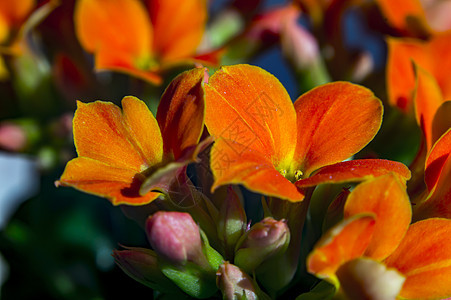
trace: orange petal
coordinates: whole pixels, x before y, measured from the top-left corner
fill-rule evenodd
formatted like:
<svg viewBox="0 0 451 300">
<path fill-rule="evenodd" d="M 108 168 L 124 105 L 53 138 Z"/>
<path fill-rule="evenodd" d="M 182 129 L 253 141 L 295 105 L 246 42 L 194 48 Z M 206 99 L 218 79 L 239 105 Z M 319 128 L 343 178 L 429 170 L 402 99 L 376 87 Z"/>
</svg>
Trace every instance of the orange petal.
<svg viewBox="0 0 451 300">
<path fill-rule="evenodd" d="M 162 160 L 162 141 L 160 132 L 156 121 L 144 103 L 136 98 L 132 97 L 127 97 L 123 99 L 124 115 L 117 106 L 111 103 L 98 101 L 93 103 L 85 104 L 78 101 L 78 107 L 73 120 L 74 139 L 79 157 L 85 157 L 100 161 L 114 167 L 126 168 L 132 170 L 136 173 L 140 172 L 158 162 Z"/>
<path fill-rule="evenodd" d="M 449 71 L 446 71 L 451 69 L 451 58 L 449 50 L 451 47 L 451 32 L 448 32 L 443 33 L 434 35 L 434 37 L 430 40 L 429 45 L 430 56 L 433 64 L 431 71 L 431 73 L 436 79 L 442 91 L 443 96 L 445 100 L 451 100 L 451 78 L 449 75 Z"/>
<path fill-rule="evenodd" d="M 388 47 L 387 70 L 387 92 L 389 101 L 392 105 L 396 106 L 406 112 L 410 111 L 413 99 L 412 95 L 415 87 L 415 79 L 412 60 L 418 65 L 428 71 L 432 70 L 432 64 L 426 44 L 412 39 L 402 39 L 388 38 L 387 41 Z"/>
<path fill-rule="evenodd" d="M 296 186 L 300 188 L 315 186 L 319 184 L 330 183 L 339 183 L 357 181 L 363 181 L 392 172 L 398 174 L 403 180 L 407 180 L 411 177 L 409 169 L 404 164 L 394 161 L 379 159 L 366 159 L 362 160 L 355 160 L 347 161 L 323 167 L 313 174 L 311 177 L 297 181 Z"/>
<path fill-rule="evenodd" d="M 428 156 L 426 160 L 425 169 L 425 180 L 428 190 L 431 191 L 436 185 L 446 161 L 451 153 L 451 129 L 447 129 L 449 130 L 435 143 Z"/>
<path fill-rule="evenodd" d="M 404 31 L 408 31 L 410 26 L 409 27 L 412 18 L 415 18 L 416 23 L 420 22 L 420 23 L 426 24 L 426 18 L 425 13 L 420 0 L 398 0 L 395 2 L 388 0 L 377 0 L 377 2 L 380 7 L 382 12 L 392 26 L 396 28 Z"/>
<path fill-rule="evenodd" d="M 254 66 L 246 65 L 236 65 L 223 67 L 212 76 L 205 87 L 206 93 L 206 117 L 205 122 L 210 134 L 217 138 L 226 138 L 261 153 L 274 165 L 288 169 L 292 158 L 296 136 L 295 119 L 295 114 L 292 103 L 285 89 L 275 77 L 262 69 Z"/>
<path fill-rule="evenodd" d="M 186 0 L 182 1 L 176 0 L 148 0 L 151 18 L 154 30 L 154 53 L 161 59 L 163 63 L 168 63 L 191 56 L 195 53 L 204 33 L 207 16 L 207 0 Z"/>
<path fill-rule="evenodd" d="M 386 268 L 386 266 L 379 262 L 368 258 L 362 257 L 348 262 L 344 264 L 338 269 L 337 274 L 342 289 L 349 299 L 376 299 L 385 300 L 396 299 L 405 281 L 405 277 L 396 270 Z"/>
<path fill-rule="evenodd" d="M 35 5 L 35 0 L 23 0 L 21 1 L 0 1 L 0 43 L 5 42 L 9 37 L 10 32 L 14 29 L 17 30 L 31 11 Z"/>
<path fill-rule="evenodd" d="M 451 176 L 451 159 L 450 150 L 451 148 L 448 148 L 448 154 L 441 157 L 436 160 L 429 167 L 426 171 L 430 171 L 424 175 L 434 175 L 431 179 L 437 178 L 435 184 L 426 201 L 415 207 L 414 213 L 415 219 L 422 219 L 430 217 L 440 217 L 451 218 Z M 449 138 L 451 135 L 451 129 L 447 132 L 448 146 L 449 147 Z M 432 174 L 432 170 L 437 173 Z"/>
<path fill-rule="evenodd" d="M 316 245 L 314 249 L 307 258 L 307 268 L 308 272 L 312 273 L 321 278 L 329 277 L 333 277 L 338 268 L 343 264 L 351 260 L 362 256 L 364 252 L 371 240 L 375 225 L 375 219 L 373 214 L 360 214 L 344 220 L 326 233 Z"/>
<path fill-rule="evenodd" d="M 387 174 L 369 181 L 359 184 L 349 196 L 344 207 L 344 216 L 345 218 L 362 213 L 374 213 L 376 216 L 376 223 L 374 229 L 373 237 L 364 255 L 381 261 L 394 251 L 404 236 L 411 221 L 412 214 L 410 201 L 406 191 L 405 185 L 398 181 L 397 177 L 393 174 Z"/>
<path fill-rule="evenodd" d="M 414 99 L 416 116 L 417 122 L 421 128 L 425 136 L 428 152 L 434 143 L 432 131 L 433 121 L 436 112 L 443 101 L 443 97 L 440 88 L 432 75 L 421 67 L 416 65 L 416 86 Z"/>
<path fill-rule="evenodd" d="M 96 64 L 100 67 L 106 67 L 105 62 L 119 61 L 128 66 L 142 67 L 144 69 L 149 62 L 152 42 L 152 29 L 148 14 L 140 1 L 136 0 L 81 0 L 77 2 L 75 10 L 75 27 L 77 35 L 83 47 L 89 52 L 94 53 L 101 62 Z"/>
<path fill-rule="evenodd" d="M 451 101 L 444 101 L 437 110 L 434 117 L 432 124 L 432 139 L 434 143 L 450 128 L 451 128 Z"/>
<path fill-rule="evenodd" d="M 122 102 L 124 124 L 128 130 L 134 145 L 143 156 L 148 166 L 151 166 L 160 163 L 162 159 L 162 140 L 160 130 L 156 120 L 144 102 L 134 97 L 128 96 L 123 99 Z"/>
<path fill-rule="evenodd" d="M 164 143 L 164 154 L 172 153 L 176 160 L 180 157 L 182 152 L 189 147 L 197 144 L 202 133 L 204 125 L 204 114 L 205 108 L 203 82 L 205 69 L 199 68 L 182 73 L 175 78 L 166 89 L 160 101 L 156 117 L 161 129 Z"/>
<path fill-rule="evenodd" d="M 269 158 L 256 150 L 245 146 L 234 141 L 221 138 L 215 142 L 211 152 L 210 164 L 214 175 L 215 181 L 212 190 L 216 189 L 219 186 L 227 184 L 241 184 L 250 190 L 263 194 L 293 201 L 301 201 L 304 197 L 301 191 L 298 191 L 296 187 L 276 170 L 272 164 Z"/>
<path fill-rule="evenodd" d="M 80 157 L 72 160 L 68 163 L 60 180 L 57 184 L 74 187 L 79 190 L 99 196 L 108 198 L 114 205 L 124 204 L 135 205 L 141 205 L 146 204 L 157 198 L 161 194 L 150 192 L 141 197 L 139 194 L 139 188 L 143 179 L 134 171 L 129 169 L 111 166 L 105 163 L 84 157 Z"/>
<path fill-rule="evenodd" d="M 226 47 L 222 47 L 224 48 L 220 48 L 207 52 L 203 52 L 193 56 L 193 60 L 203 65 L 211 65 L 215 66 L 220 64 L 222 56 L 226 53 L 227 50 Z"/>
<path fill-rule="evenodd" d="M 410 299 L 442 299 L 451 296 L 451 220 L 435 218 L 418 222 L 411 225 L 404 238 L 394 253 L 387 258 L 385 262 L 387 266 L 395 268 L 407 277 L 403 287 L 399 297 Z"/>
<path fill-rule="evenodd" d="M 318 168 L 345 160 L 360 150 L 371 141 L 379 129 L 382 121 L 382 113 L 383 109 L 380 100 L 376 98 L 372 92 L 364 87 L 346 82 L 337 82 L 323 85 L 312 90 L 299 97 L 294 104 L 297 115 L 297 127 L 298 131 L 295 159 L 306 177 Z"/>
</svg>

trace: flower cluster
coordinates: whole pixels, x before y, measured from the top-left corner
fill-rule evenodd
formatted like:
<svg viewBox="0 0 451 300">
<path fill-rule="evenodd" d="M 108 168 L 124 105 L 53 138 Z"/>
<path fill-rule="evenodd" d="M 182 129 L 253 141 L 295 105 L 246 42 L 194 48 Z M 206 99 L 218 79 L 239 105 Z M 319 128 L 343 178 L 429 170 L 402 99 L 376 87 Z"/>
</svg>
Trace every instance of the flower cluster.
<svg viewBox="0 0 451 300">
<path fill-rule="evenodd" d="M 78 0 L 61 3 L 51 0 L 44 3 L 4 1 L 0 6 L 0 52 L 6 59 L 0 61 L 0 79 L 22 78 L 23 57 L 43 60 L 43 53 L 52 57 L 54 84 L 70 102 L 78 97 L 71 130 L 77 156 L 63 161 L 64 170 L 54 184 L 105 198 L 139 225 L 148 246 L 126 245 L 112 251 L 115 262 L 128 276 L 154 290 L 156 296 L 237 299 L 444 299 L 451 296 L 451 76 L 451 27 L 445 13 L 451 9 L 444 1 L 403 0 L 345 1 L 298 0 L 266 11 L 259 1 L 235 1 L 210 15 L 207 0 Z M 295 101 L 277 77 L 253 63 L 253 59 L 272 46 L 281 49 L 302 93 Z M 31 139 L 20 123 L 0 122 L 0 147 L 12 152 L 24 152 Z M 43 41 L 61 37 L 61 45 L 41 45 L 42 53 L 36 50 L 38 42 L 27 42 L 34 31 L 41 32 Z M 124 81 L 137 93 L 115 93 L 114 83 Z M 70 15 L 70 31 L 56 30 L 51 26 Z M 120 97 L 123 101 L 88 101 L 94 95 Z"/>
</svg>

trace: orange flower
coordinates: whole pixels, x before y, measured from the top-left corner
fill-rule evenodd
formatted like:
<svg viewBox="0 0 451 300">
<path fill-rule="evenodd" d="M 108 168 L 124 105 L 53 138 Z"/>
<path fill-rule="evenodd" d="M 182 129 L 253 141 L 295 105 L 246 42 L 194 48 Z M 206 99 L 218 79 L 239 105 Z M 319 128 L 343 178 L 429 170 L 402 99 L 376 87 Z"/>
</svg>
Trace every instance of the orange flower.
<svg viewBox="0 0 451 300">
<path fill-rule="evenodd" d="M 29 55 L 29 50 L 25 43 L 25 36 L 28 32 L 48 15 L 57 5 L 56 1 L 50 1 L 42 5 L 37 9 L 35 9 L 36 4 L 36 0 L 25 0 L 21 1 L 0 1 L 0 55 L 14 55 L 16 56 L 25 54 Z M 9 77 L 9 73 L 2 56 L 0 56 L 0 79 L 6 79 Z"/>
<path fill-rule="evenodd" d="M 204 107 L 203 83 L 204 69 L 194 69 L 181 74 L 172 81 L 162 96 L 155 119 L 144 103 L 135 97 L 125 97 L 122 101 L 122 112 L 115 104 L 98 101 L 86 104 L 79 102 L 73 121 L 74 139 L 78 157 L 69 162 L 58 184 L 70 186 L 85 192 L 108 198 L 115 205 L 121 204 L 140 205 L 148 203 L 167 191 L 167 183 L 175 176 L 168 176 L 196 159 L 196 154 L 200 150 L 196 147 L 203 129 Z"/>
<path fill-rule="evenodd" d="M 35 5 L 35 0 L 25 0 L 21 1 L 0 1 L 0 45 L 8 42 L 14 34 L 17 34 L 27 17 L 31 12 Z"/>
<path fill-rule="evenodd" d="M 426 190 L 416 198 L 412 199 L 415 204 L 414 215 L 415 220 L 422 219 L 428 217 L 442 217 L 451 218 L 451 208 L 448 207 L 451 202 L 451 195 L 449 181 L 451 174 L 449 158 L 451 151 L 451 135 L 450 131 L 451 125 L 451 101 L 445 101 L 440 88 L 433 76 L 421 67 L 415 65 L 416 83 L 414 98 L 414 106 L 417 121 L 422 131 L 424 139 L 425 147 L 421 147 L 412 169 L 418 173 L 417 178 L 424 178 L 426 185 Z"/>
<path fill-rule="evenodd" d="M 344 208 L 344 220 L 328 231 L 311 252 L 307 260 L 308 271 L 335 284 L 337 288 L 341 283 L 346 294 L 361 290 L 361 286 L 368 293 L 378 294 L 380 299 L 380 292 L 389 293 L 391 297 L 382 299 L 394 299 L 396 295 L 409 299 L 441 299 L 451 295 L 451 269 L 449 265 L 451 250 L 446 245 L 450 243 L 451 220 L 439 219 L 429 219 L 410 225 L 411 217 L 411 205 L 405 189 L 405 184 L 399 181 L 398 176 L 388 174 L 358 185 L 348 198 Z M 380 280 L 387 280 L 382 291 L 373 287 L 382 283 L 366 281 L 378 272 L 384 273 Z M 390 282 L 396 278 L 396 284 Z"/>
<path fill-rule="evenodd" d="M 416 81 L 414 94 L 413 98 L 416 118 L 418 124 L 422 131 L 426 145 L 426 150 L 429 153 L 433 145 L 451 126 L 451 120 L 450 116 L 451 108 L 451 101 L 445 101 L 441 89 L 436 80 L 429 72 L 417 65 L 415 65 L 415 77 Z"/>
<path fill-rule="evenodd" d="M 78 0 L 75 12 L 75 20 L 76 32 L 81 43 L 85 50 L 95 55 L 95 68 L 99 70 L 104 69 L 124 72 L 156 84 L 162 83 L 158 71 L 173 65 L 193 61 L 195 53 L 204 32 L 207 15 L 207 0 L 187 0 L 182 2 L 175 0 L 147 0 L 147 8 L 140 0 Z M 204 59 L 215 58 L 203 56 Z"/>
<path fill-rule="evenodd" d="M 275 77 L 260 68 L 247 65 L 225 66 L 213 75 L 206 86 L 206 125 L 210 133 L 216 140 L 211 152 L 211 166 L 215 179 L 213 189 L 225 184 L 242 184 L 250 190 L 292 201 L 301 201 L 304 197 L 303 191 L 295 186 L 302 188 L 328 182 L 359 181 L 395 170 L 407 179 L 411 175 L 403 164 L 384 160 L 364 160 L 340 162 L 350 157 L 364 147 L 374 136 L 380 127 L 382 115 L 382 106 L 379 100 L 366 88 L 346 82 L 331 83 L 318 87 L 299 97 L 293 105 L 285 89 Z M 312 172 L 321 168 L 316 174 Z"/>
<path fill-rule="evenodd" d="M 409 112 L 412 108 L 414 89 L 415 91 L 415 75 L 412 60 L 420 67 L 431 74 L 436 80 L 444 99 L 451 99 L 451 78 L 447 72 L 451 67 L 451 56 L 448 51 L 451 46 L 451 32 L 440 34 L 435 36 L 427 42 L 411 39 L 388 38 L 388 45 L 387 78 L 387 91 L 390 104 L 398 107 L 405 112 Z"/>
<path fill-rule="evenodd" d="M 451 29 L 449 19 L 449 13 L 451 6 L 448 1 L 434 0 L 400 0 L 396 1 L 384 0 L 376 0 L 382 12 L 390 25 L 400 31 L 400 33 L 407 35 L 411 34 L 419 36 L 424 36 L 429 34 L 433 34 Z"/>
<path fill-rule="evenodd" d="M 395 2 L 388 0 L 378 0 L 376 1 L 380 8 L 383 14 L 387 19 L 388 23 L 395 28 L 406 34 L 413 30 L 424 30 L 428 29 L 427 24 L 426 15 L 420 0 L 399 0 Z"/>
</svg>

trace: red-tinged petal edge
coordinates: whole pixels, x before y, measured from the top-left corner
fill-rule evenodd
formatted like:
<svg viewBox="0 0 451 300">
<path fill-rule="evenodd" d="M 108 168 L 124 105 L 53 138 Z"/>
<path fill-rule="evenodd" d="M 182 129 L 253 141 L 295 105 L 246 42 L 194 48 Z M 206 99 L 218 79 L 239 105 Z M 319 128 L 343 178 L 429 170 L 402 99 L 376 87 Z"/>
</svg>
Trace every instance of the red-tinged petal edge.
<svg viewBox="0 0 451 300">
<path fill-rule="evenodd" d="M 163 81 L 161 76 L 154 70 L 147 70 L 141 69 L 135 66 L 125 59 L 122 59 L 118 56 L 109 56 L 108 54 L 104 55 L 103 53 L 95 57 L 95 67 L 96 71 L 115 71 L 130 75 L 141 79 L 155 85 L 160 85 Z"/>
<path fill-rule="evenodd" d="M 166 89 L 161 98 L 156 117 L 161 130 L 164 143 L 164 151 L 165 155 L 171 154 L 177 161 L 184 150 L 189 147 L 196 145 L 198 142 L 202 133 L 204 125 L 205 105 L 203 84 L 205 68 L 197 68 L 182 73 L 173 80 Z"/>
<path fill-rule="evenodd" d="M 404 238 L 396 250 L 386 259 L 385 263 L 388 267 L 395 268 L 405 276 L 406 280 L 399 296 L 405 299 L 443 299 L 451 296 L 451 219 L 432 218 L 415 223 L 411 225 Z"/>
<path fill-rule="evenodd" d="M 355 160 L 347 161 L 323 167 L 316 172 L 309 178 L 299 180 L 295 183 L 297 187 L 302 188 L 314 186 L 327 183 L 341 183 L 348 182 L 363 181 L 386 174 L 392 172 L 398 175 L 404 181 L 409 180 L 411 176 L 409 169 L 404 164 L 394 161 L 379 159 L 364 159 L 362 160 Z"/>
<path fill-rule="evenodd" d="M 444 163 L 439 175 L 438 179 L 434 188 L 429 194 L 425 201 L 414 207 L 414 219 L 416 220 L 428 218 L 432 217 L 436 217 L 451 218 L 451 183 L 451 155 L 449 155 Z"/>
<path fill-rule="evenodd" d="M 426 160 L 425 169 L 425 180 L 428 190 L 431 191 L 436 185 L 438 181 L 443 168 L 447 160 L 451 153 L 451 129 L 447 129 L 449 130 L 435 143 L 428 156 Z"/>
<path fill-rule="evenodd" d="M 321 278 L 333 278 L 338 268 L 343 264 L 358 257 L 362 256 L 365 250 L 369 244 L 372 238 L 375 225 L 375 216 L 372 214 L 360 214 L 344 220 L 335 226 L 324 235 L 307 258 L 307 271 Z"/>
<path fill-rule="evenodd" d="M 435 114 L 432 125 L 432 138 L 433 142 L 436 142 L 450 127 L 451 129 L 451 101 L 444 101 L 440 106 L 435 113 Z"/>
<path fill-rule="evenodd" d="M 199 53 L 192 58 L 196 62 L 207 65 L 211 65 L 216 66 L 220 64 L 222 56 L 226 53 L 227 49 L 225 48 L 220 48 L 209 52 L 205 52 Z"/>
</svg>

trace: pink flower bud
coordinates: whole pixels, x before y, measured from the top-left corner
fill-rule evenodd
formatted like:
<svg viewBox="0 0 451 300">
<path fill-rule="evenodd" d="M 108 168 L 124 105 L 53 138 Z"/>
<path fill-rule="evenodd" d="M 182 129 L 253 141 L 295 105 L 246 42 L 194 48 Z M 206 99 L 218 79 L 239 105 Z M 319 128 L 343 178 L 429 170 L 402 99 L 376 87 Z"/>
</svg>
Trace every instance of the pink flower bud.
<svg viewBox="0 0 451 300">
<path fill-rule="evenodd" d="M 221 265 L 217 273 L 217 285 L 221 291 L 224 299 L 257 299 L 256 289 L 253 282 L 252 278 L 238 267 L 232 264 L 226 262 Z"/>
<path fill-rule="evenodd" d="M 277 221 L 270 217 L 268 217 L 252 226 L 250 230 L 244 235 L 238 244 L 234 262 L 239 267 L 248 272 L 253 270 L 266 260 L 275 255 L 284 252 L 288 247 L 290 239 L 290 232 L 285 220 Z"/>
<path fill-rule="evenodd" d="M 11 123 L 7 122 L 0 124 L 0 147 L 10 151 L 19 151 L 25 148 L 27 141 L 27 137 L 25 132 L 23 128 L 18 125 Z"/>
<path fill-rule="evenodd" d="M 163 257 L 176 264 L 185 264 L 188 260 L 199 265 L 205 265 L 207 262 L 202 250 L 202 243 L 200 235 L 199 228 L 192 218 L 190 214 L 179 212 L 171 212 L 159 211 L 147 219 L 146 226 L 146 230 L 149 241 L 155 251 Z"/>
</svg>

